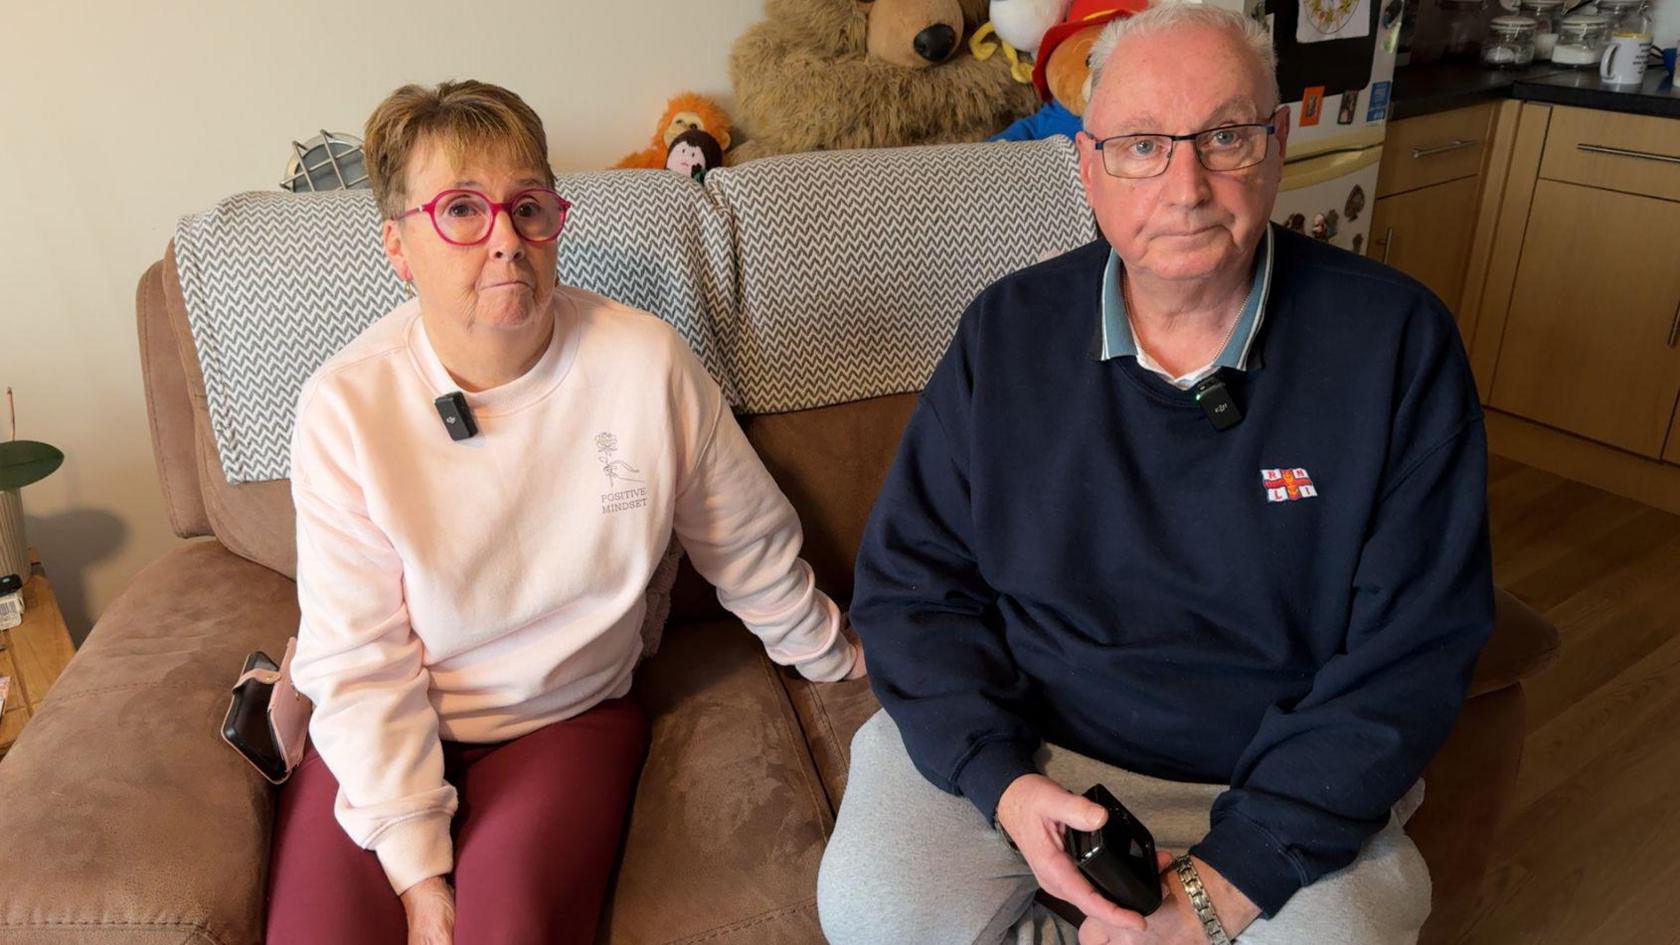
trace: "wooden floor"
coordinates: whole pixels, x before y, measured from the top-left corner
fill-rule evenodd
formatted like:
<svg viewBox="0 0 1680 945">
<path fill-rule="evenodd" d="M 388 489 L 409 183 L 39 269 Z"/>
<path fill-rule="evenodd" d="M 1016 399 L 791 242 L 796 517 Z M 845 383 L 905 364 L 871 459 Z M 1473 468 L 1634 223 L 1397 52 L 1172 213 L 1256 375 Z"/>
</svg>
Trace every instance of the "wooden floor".
<svg viewBox="0 0 1680 945">
<path fill-rule="evenodd" d="M 1546 615 L 1562 633 L 1561 657 L 1549 671 L 1527 683 L 1528 732 L 1515 802 L 1495 844 L 1492 871 L 1479 915 L 1457 945 L 1591 945 L 1615 943 L 1680 944 L 1680 517 L 1494 456 L 1488 477 L 1495 582 Z"/>
</svg>

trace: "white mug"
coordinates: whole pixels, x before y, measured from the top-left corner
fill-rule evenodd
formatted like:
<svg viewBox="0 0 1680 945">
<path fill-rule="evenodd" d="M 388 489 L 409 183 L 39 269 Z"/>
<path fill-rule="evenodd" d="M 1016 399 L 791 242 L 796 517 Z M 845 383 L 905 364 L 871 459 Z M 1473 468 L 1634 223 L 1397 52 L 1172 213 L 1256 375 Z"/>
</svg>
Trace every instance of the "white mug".
<svg viewBox="0 0 1680 945">
<path fill-rule="evenodd" d="M 1621 85 L 1635 85 L 1642 82 L 1651 46 L 1651 34 L 1619 31 L 1613 34 L 1601 60 L 1600 77 L 1605 83 Z"/>
</svg>

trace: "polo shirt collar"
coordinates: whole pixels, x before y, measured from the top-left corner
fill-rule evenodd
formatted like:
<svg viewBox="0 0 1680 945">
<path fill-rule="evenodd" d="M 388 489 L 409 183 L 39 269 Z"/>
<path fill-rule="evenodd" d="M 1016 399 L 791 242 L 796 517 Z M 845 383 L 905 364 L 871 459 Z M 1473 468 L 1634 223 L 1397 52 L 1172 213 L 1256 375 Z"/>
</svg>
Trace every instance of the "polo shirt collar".
<svg viewBox="0 0 1680 945">
<path fill-rule="evenodd" d="M 1212 367 L 1227 367 L 1244 371 L 1248 369 L 1252 348 L 1265 318 L 1273 267 L 1273 226 L 1268 224 L 1254 262 L 1251 286 L 1230 337 Z M 1116 252 L 1111 249 L 1102 282 L 1099 333 L 1094 353 L 1099 361 L 1128 356 L 1136 358 L 1139 353 L 1126 311 L 1120 280 L 1123 264 Z"/>
</svg>

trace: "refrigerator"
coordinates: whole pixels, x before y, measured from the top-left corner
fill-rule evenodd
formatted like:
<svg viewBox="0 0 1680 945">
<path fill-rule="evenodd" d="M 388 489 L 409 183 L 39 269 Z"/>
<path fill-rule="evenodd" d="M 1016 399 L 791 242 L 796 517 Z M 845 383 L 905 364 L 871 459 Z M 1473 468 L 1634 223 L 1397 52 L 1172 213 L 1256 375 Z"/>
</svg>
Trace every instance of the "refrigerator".
<svg viewBox="0 0 1680 945">
<path fill-rule="evenodd" d="M 1237 10 L 1268 24 L 1277 54 L 1281 101 L 1288 106 L 1289 135 L 1283 179 L 1273 217 L 1279 223 L 1362 255 L 1370 252 L 1370 219 L 1376 195 L 1377 175 L 1390 104 L 1403 0 L 1202 0 L 1211 4 Z"/>
</svg>

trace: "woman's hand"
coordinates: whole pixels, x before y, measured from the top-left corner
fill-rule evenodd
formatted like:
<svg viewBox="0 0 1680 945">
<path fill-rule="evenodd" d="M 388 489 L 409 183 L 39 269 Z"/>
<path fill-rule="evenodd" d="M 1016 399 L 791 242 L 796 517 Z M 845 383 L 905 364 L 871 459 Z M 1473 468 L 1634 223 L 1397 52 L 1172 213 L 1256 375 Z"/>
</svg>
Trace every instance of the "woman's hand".
<svg viewBox="0 0 1680 945">
<path fill-rule="evenodd" d="M 453 927 L 455 916 L 454 893 L 443 876 L 434 876 L 413 885 L 400 896 L 407 918 L 408 936 L 406 945 L 453 945 Z"/>
<path fill-rule="evenodd" d="M 842 681 L 847 681 L 865 678 L 867 674 L 867 667 L 863 648 L 857 634 L 850 624 L 848 616 L 842 615 L 842 621 L 841 632 L 853 645 L 855 655 L 852 667 Z"/>
</svg>

